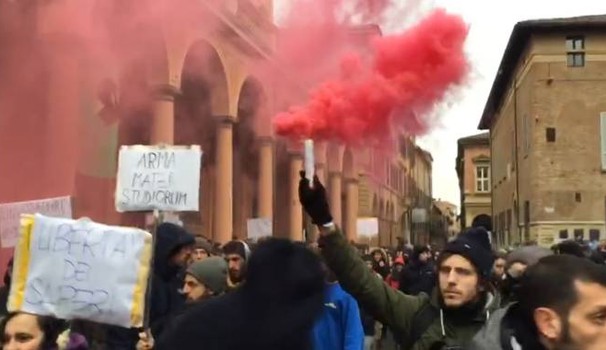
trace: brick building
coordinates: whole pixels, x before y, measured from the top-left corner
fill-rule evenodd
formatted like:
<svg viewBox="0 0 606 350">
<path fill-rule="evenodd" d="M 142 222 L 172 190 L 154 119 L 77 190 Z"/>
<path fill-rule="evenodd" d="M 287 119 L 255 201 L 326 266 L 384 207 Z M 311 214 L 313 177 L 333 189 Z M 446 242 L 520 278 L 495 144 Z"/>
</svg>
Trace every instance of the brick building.
<svg viewBox="0 0 606 350">
<path fill-rule="evenodd" d="M 470 136 L 458 139 L 457 148 L 456 169 L 459 181 L 459 186 L 461 199 L 460 206 L 460 223 L 462 228 L 470 227 L 474 219 L 480 215 L 492 216 L 491 205 L 491 179 L 490 137 L 488 132 Z"/>
<path fill-rule="evenodd" d="M 492 179 L 492 204 L 497 230 L 504 235 L 501 244 L 532 240 L 546 246 L 563 239 L 572 238 L 597 239 L 605 237 L 606 201 L 606 112 L 606 16 L 589 16 L 585 17 L 523 21 L 515 26 L 504 54 L 478 128 L 490 131 Z"/>
<path fill-rule="evenodd" d="M 454 204 L 446 201 L 438 200 L 433 200 L 430 219 L 430 242 L 433 246 L 440 247 L 444 247 L 447 241 L 457 235 L 460 231 L 459 221 L 457 219 L 457 206 Z"/>
<path fill-rule="evenodd" d="M 137 15 L 139 0 L 100 0 L 89 2 L 102 6 L 96 11 L 83 12 L 97 15 L 102 12 L 109 18 L 123 18 L 126 23 L 105 22 L 104 17 L 81 20 L 101 28 L 116 46 L 126 50 L 129 55 L 96 55 L 96 50 L 86 50 L 84 34 L 64 26 L 61 15 L 80 2 L 0 2 L 0 51 L 9 58 L 0 62 L 0 71 L 12 93 L 27 96 L 27 104 L 13 105 L 10 93 L 0 99 L 0 162 L 5 166 L 0 187 L 0 204 L 61 196 L 71 196 L 75 218 L 84 216 L 108 224 L 145 226 L 145 213 L 117 213 L 114 207 L 115 180 L 118 150 L 122 144 L 200 144 L 204 152 L 201 173 L 199 212 L 183 213 L 180 218 L 190 231 L 223 243 L 235 237 L 246 238 L 248 218 L 272 219 L 274 235 L 302 241 L 304 229 L 303 211 L 297 197 L 298 173 L 303 167 L 302 149 L 274 136 L 270 118 L 296 101 L 278 99 L 274 84 L 254 70 L 260 62 L 284 70 L 273 58 L 279 40 L 279 29 L 272 23 L 273 4 L 271 0 L 257 1 L 243 0 L 235 2 L 200 2 L 191 21 L 178 21 L 169 16 L 144 18 L 134 26 L 130 18 Z M 352 150 L 334 143 L 318 143 L 316 149 L 317 173 L 327 185 L 335 221 L 343 227 L 349 239 L 356 239 L 356 221 L 359 215 L 377 216 L 381 221 L 381 245 L 390 245 L 405 234 L 406 223 L 408 178 L 416 180 L 401 153 Z M 382 34 L 377 26 L 361 26 L 351 30 L 351 46 L 359 51 L 369 47 L 373 37 Z M 284 77 L 303 98 L 309 87 L 289 78 L 286 71 Z M 0 275 L 4 270 L 12 249 L 4 247 L 0 252 Z M 175 10 L 168 0 L 156 0 L 167 8 Z M 23 40 L 9 40 L 14 33 L 23 33 Z M 200 26 L 198 21 L 211 21 L 213 26 Z"/>
</svg>

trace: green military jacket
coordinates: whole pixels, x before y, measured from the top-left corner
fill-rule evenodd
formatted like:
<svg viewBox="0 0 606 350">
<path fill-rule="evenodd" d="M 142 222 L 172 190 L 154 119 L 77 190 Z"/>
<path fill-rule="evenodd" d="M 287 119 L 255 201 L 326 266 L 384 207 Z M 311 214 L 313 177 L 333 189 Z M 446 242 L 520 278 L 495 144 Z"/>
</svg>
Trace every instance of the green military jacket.
<svg viewBox="0 0 606 350">
<path fill-rule="evenodd" d="M 374 317 L 378 321 L 392 330 L 399 344 L 406 346 L 404 350 L 429 350 L 434 343 L 441 342 L 448 346 L 467 346 L 473 337 L 484 325 L 492 312 L 499 307 L 499 299 L 490 294 L 485 309 L 464 323 L 459 320 L 455 322 L 444 316 L 440 309 L 436 292 L 431 298 L 425 294 L 417 296 L 410 296 L 394 289 L 379 279 L 372 273 L 356 251 L 338 231 L 327 235 L 322 238 L 322 254 L 328 265 L 336 275 L 342 287 L 356 299 L 363 309 Z M 414 344 L 409 344 L 415 314 L 430 304 L 438 310 L 437 315 L 431 324 Z"/>
</svg>

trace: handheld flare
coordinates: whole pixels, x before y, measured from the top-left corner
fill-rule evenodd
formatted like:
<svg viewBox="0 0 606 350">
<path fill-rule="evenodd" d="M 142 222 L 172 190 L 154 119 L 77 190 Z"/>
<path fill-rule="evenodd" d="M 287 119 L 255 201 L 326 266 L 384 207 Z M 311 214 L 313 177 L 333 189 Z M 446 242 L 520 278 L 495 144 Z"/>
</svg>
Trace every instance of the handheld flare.
<svg viewBox="0 0 606 350">
<path fill-rule="evenodd" d="M 313 140 L 307 138 L 304 142 L 304 167 L 306 178 L 309 179 L 311 185 L 313 186 L 313 181 L 315 169 L 314 148 Z"/>
</svg>

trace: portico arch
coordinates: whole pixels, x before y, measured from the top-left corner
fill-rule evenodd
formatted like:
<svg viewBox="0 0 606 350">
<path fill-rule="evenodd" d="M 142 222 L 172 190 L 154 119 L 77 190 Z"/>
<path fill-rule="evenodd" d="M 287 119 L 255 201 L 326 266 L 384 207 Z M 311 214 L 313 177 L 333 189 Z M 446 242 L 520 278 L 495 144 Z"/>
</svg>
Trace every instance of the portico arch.
<svg viewBox="0 0 606 350">
<path fill-rule="evenodd" d="M 231 158 L 227 164 L 224 159 L 220 159 L 221 163 L 217 163 L 218 143 L 225 148 L 225 142 L 218 138 L 218 133 L 226 134 L 231 145 L 231 118 L 223 113 L 229 110 L 229 105 L 226 69 L 216 49 L 208 42 L 204 40 L 198 40 L 192 44 L 185 57 L 181 77 L 181 95 L 177 98 L 175 122 L 175 142 L 179 144 L 201 144 L 204 153 L 202 161 L 200 195 L 200 212 L 186 215 L 184 221 L 192 230 L 219 241 L 231 239 L 232 205 L 232 197 L 230 193 L 232 184 Z M 226 148 L 222 153 L 227 157 L 231 157 L 231 150 Z M 217 237 L 217 224 L 221 233 L 221 237 Z M 221 197 L 217 198 L 219 193 L 214 191 L 221 191 Z"/>
</svg>

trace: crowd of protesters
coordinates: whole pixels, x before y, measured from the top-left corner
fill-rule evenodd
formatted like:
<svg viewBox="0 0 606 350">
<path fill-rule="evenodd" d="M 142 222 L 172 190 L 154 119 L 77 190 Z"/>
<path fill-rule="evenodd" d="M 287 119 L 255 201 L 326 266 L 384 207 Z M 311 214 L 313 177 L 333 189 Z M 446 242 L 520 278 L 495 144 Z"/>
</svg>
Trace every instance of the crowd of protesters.
<svg viewBox="0 0 606 350">
<path fill-rule="evenodd" d="M 256 243 L 234 240 L 222 246 L 192 235 L 179 225 L 164 223 L 157 228 L 148 327 L 140 329 L 128 329 L 76 320 L 68 321 L 6 310 L 11 282 L 11 269 L 9 265 L 0 293 L 1 343 L 3 350 L 96 349 L 211 349 L 392 350 L 453 350 L 460 349 L 513 350 L 604 349 L 606 342 L 606 246 L 574 241 L 563 242 L 549 249 L 534 244 L 494 251 L 490 238 L 491 224 L 476 222 L 438 250 L 430 246 L 411 246 L 403 243 L 395 250 L 374 248 L 362 253 L 347 241 L 333 222 L 324 187 L 316 178 L 312 184 L 303 176 L 299 188 L 300 202 L 321 233 L 318 241 L 308 245 L 277 238 L 268 238 Z"/>
</svg>

